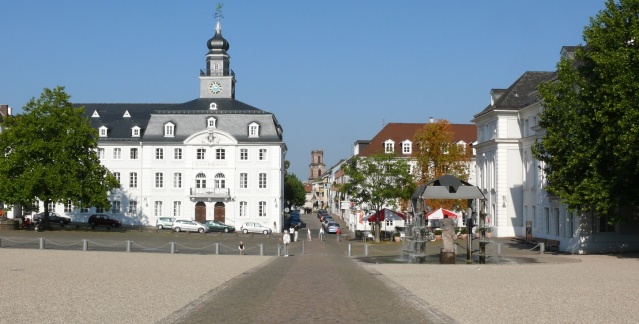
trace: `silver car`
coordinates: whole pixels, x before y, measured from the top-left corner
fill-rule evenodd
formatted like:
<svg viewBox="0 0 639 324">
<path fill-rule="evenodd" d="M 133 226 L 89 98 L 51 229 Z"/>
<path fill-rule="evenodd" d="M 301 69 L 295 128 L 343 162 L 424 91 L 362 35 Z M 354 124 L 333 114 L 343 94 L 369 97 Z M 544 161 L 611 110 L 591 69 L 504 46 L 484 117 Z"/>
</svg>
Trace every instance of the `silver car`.
<svg viewBox="0 0 639 324">
<path fill-rule="evenodd" d="M 177 219 L 174 217 L 159 217 L 156 221 L 156 225 L 158 229 L 171 229 L 172 227 L 172 223 Z"/>
<path fill-rule="evenodd" d="M 177 232 L 185 231 L 190 232 L 188 231 L 203 233 L 208 232 L 209 230 L 208 226 L 206 226 L 196 221 L 185 219 L 176 219 L 172 224 L 172 229 Z"/>
<path fill-rule="evenodd" d="M 246 222 L 241 225 L 241 230 L 244 234 L 251 233 L 257 233 L 270 234 L 272 231 L 272 229 L 265 226 L 257 222 Z"/>
<path fill-rule="evenodd" d="M 340 228 L 340 227 L 339 223 L 331 221 L 327 223 L 325 227 L 327 233 L 336 233 Z"/>
</svg>

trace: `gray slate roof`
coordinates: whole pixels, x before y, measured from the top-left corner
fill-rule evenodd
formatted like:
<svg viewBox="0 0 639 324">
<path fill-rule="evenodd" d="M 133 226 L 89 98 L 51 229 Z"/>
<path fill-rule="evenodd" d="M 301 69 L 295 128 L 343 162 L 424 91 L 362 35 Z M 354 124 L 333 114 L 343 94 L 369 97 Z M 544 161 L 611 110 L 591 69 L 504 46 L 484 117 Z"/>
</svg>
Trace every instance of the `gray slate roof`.
<svg viewBox="0 0 639 324">
<path fill-rule="evenodd" d="M 282 142 L 282 130 L 274 115 L 234 99 L 226 98 L 199 98 L 180 104 L 169 104 L 163 103 L 155 104 L 89 103 L 84 104 L 80 103 L 73 105 L 77 107 L 84 106 L 86 116 L 90 119 L 92 126 L 97 129 L 103 125 L 109 128 L 108 138 L 99 138 L 100 141 L 125 141 L 182 142 L 194 133 L 207 129 L 207 118 L 216 117 L 217 129 L 231 134 L 240 142 L 250 143 L 275 142 Z M 253 122 L 260 124 L 260 138 L 248 138 L 248 125 Z M 175 124 L 175 136 L 171 138 L 163 137 L 164 125 L 167 121 Z M 135 138 L 131 137 L 131 127 L 138 125 L 141 129 L 141 138 Z M 91 117 L 96 110 L 100 117 Z M 131 117 L 123 117 L 127 111 Z M 216 109 L 211 110 L 212 104 Z"/>
<path fill-rule="evenodd" d="M 498 96 L 493 105 L 489 105 L 479 113 L 474 116 L 476 118 L 494 110 L 519 110 L 541 99 L 538 97 L 537 88 L 540 83 L 552 80 L 556 76 L 556 72 L 535 72 L 527 71 L 507 89 L 493 89 L 493 93 Z"/>
</svg>

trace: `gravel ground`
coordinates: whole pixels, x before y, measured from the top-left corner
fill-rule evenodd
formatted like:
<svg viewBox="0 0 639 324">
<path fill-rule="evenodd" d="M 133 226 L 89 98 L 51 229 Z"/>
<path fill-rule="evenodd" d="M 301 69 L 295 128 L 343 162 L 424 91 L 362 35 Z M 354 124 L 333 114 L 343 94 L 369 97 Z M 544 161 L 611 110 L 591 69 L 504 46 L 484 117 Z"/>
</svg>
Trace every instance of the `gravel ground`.
<svg viewBox="0 0 639 324">
<path fill-rule="evenodd" d="M 93 252 L 45 250 L 0 249 L 0 323 L 155 323 L 233 278 L 270 261 L 274 257 L 245 256 L 160 254 L 149 253 Z"/>
<path fill-rule="evenodd" d="M 417 297 L 462 323 L 639 323 L 639 281 L 635 278 L 639 272 L 639 259 L 635 256 L 630 258 L 601 255 L 561 256 L 576 261 L 553 264 L 475 265 L 412 265 L 382 264 L 361 264 L 372 271 L 381 273 L 393 284 L 403 287 L 408 299 Z"/>
</svg>

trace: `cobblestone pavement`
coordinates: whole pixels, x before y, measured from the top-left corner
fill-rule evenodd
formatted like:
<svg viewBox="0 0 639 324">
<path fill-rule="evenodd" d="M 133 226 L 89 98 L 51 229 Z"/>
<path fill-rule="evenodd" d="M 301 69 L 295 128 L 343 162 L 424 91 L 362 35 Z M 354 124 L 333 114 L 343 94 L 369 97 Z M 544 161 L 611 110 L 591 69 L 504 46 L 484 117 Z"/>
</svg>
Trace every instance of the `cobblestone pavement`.
<svg viewBox="0 0 639 324">
<path fill-rule="evenodd" d="M 379 273 L 367 271 L 344 253 L 347 241 L 337 242 L 336 235 L 327 235 L 326 241 L 318 241 L 316 232 L 320 225 L 314 215 L 305 215 L 304 220 L 315 236 L 311 242 L 293 242 L 291 248 L 292 254 L 288 257 L 277 258 L 253 273 L 249 273 L 236 278 L 223 287 L 208 294 L 205 298 L 178 311 L 164 320 L 165 323 L 209 323 L 213 322 L 270 323 L 442 323 L 456 322 L 451 318 L 424 303 L 414 304 L 410 302 L 410 293 L 402 288 L 385 280 Z M 306 239 L 306 230 L 302 228 L 300 237 Z M 300 247 L 304 243 L 303 256 Z"/>
</svg>

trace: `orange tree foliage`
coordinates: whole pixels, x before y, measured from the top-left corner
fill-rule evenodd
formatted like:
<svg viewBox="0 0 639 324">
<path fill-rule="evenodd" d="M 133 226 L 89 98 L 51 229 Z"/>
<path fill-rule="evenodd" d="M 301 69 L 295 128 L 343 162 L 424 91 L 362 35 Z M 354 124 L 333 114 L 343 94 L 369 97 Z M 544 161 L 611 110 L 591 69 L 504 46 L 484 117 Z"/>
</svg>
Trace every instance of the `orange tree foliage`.
<svg viewBox="0 0 639 324">
<path fill-rule="evenodd" d="M 414 178 L 419 186 L 431 180 L 436 179 L 446 174 L 452 175 L 468 182 L 470 161 L 472 154 L 472 146 L 454 142 L 454 134 L 450 123 L 446 120 L 438 120 L 437 122 L 425 124 L 422 129 L 418 130 L 414 136 L 414 143 L 417 143 L 417 149 L 413 151 L 413 156 L 416 161 L 416 165 L 414 169 Z M 434 209 L 442 208 L 451 209 L 465 209 L 466 201 L 437 199 L 439 200 L 427 200 L 425 204 Z"/>
</svg>

